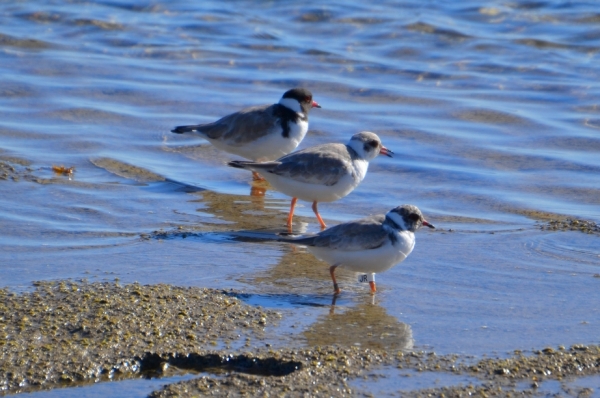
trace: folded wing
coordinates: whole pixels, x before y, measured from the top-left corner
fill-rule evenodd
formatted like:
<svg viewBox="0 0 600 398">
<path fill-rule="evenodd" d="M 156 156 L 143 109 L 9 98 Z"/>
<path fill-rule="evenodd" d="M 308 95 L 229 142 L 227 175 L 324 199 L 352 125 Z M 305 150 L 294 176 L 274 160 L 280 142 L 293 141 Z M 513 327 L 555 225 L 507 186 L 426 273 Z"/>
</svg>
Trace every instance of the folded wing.
<svg viewBox="0 0 600 398">
<path fill-rule="evenodd" d="M 356 251 L 363 250 L 375 249 L 382 246 L 388 238 L 389 232 L 381 226 L 385 218 L 385 215 L 378 215 L 347 223 L 340 224 L 313 236 L 297 239 L 281 239 L 282 241 L 309 246 L 320 247 L 336 250 Z"/>
<path fill-rule="evenodd" d="M 205 136 L 210 139 L 228 141 L 229 145 L 242 145 L 248 142 L 254 141 L 269 134 L 272 129 L 276 128 L 279 119 L 273 117 L 274 104 L 269 106 L 260 106 L 247 108 L 235 113 L 226 116 L 212 123 L 176 127 L 172 132 L 181 133 L 195 131 Z"/>
<path fill-rule="evenodd" d="M 279 164 L 268 172 L 304 183 L 316 184 L 330 186 L 334 185 L 340 181 L 343 177 L 353 174 L 352 160 L 345 145 L 341 144 L 324 144 L 292 153 L 277 160 Z"/>
</svg>

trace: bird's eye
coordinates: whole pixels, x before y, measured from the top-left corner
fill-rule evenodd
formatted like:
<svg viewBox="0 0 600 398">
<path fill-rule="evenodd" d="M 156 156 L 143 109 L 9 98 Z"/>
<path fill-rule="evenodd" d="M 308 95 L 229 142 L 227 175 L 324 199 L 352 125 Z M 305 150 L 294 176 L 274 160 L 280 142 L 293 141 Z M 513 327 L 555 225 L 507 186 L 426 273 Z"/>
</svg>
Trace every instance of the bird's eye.
<svg viewBox="0 0 600 398">
<path fill-rule="evenodd" d="M 410 220 L 414 222 L 418 222 L 419 221 L 421 217 L 417 214 L 412 213 L 409 217 Z"/>
<path fill-rule="evenodd" d="M 312 98 L 308 97 L 305 97 L 304 100 L 304 102 L 312 102 Z"/>
<path fill-rule="evenodd" d="M 369 141 L 368 145 L 372 147 L 373 148 L 379 147 L 377 146 L 379 145 L 377 141 L 373 140 L 372 140 L 370 141 Z"/>
</svg>

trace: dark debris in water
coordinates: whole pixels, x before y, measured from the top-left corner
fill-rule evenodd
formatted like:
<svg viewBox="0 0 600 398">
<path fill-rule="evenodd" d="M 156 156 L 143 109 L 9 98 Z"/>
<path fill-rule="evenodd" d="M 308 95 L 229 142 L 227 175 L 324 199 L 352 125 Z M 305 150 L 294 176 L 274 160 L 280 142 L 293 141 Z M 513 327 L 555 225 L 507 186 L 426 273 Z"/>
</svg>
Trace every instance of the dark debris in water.
<svg viewBox="0 0 600 398">
<path fill-rule="evenodd" d="M 241 293 L 163 285 L 152 285 L 56 281 L 35 283 L 35 291 L 19 295 L 0 288 L 0 394 L 78 385 L 112 379 L 161 376 L 171 367 L 185 371 L 212 373 L 192 380 L 172 384 L 152 393 L 150 397 L 270 395 L 285 396 L 348 396 L 358 393 L 347 383 L 383 365 L 420 371 L 466 374 L 481 379 L 483 384 L 402 392 L 402 396 L 415 397 L 427 396 L 448 397 L 469 395 L 482 396 L 535 395 L 535 386 L 545 380 L 600 374 L 600 346 L 575 345 L 570 348 L 546 348 L 526 356 L 518 350 L 511 358 L 474 360 L 458 355 L 437 355 L 433 353 L 334 345 L 272 350 L 263 333 L 265 326 L 275 324 L 281 316 L 277 313 L 248 305 L 237 298 Z M 231 349 L 230 342 L 244 338 L 261 340 L 259 348 L 247 344 L 236 351 Z M 531 381 L 531 387 L 517 387 L 516 382 Z"/>
<path fill-rule="evenodd" d="M 594 222 L 579 219 L 569 218 L 564 219 L 556 219 L 540 225 L 540 230 L 553 231 L 578 231 L 590 234 L 593 233 L 600 234 L 600 225 Z"/>
<path fill-rule="evenodd" d="M 149 375 L 151 374 L 160 375 L 167 364 L 182 369 L 198 372 L 232 371 L 261 376 L 286 376 L 302 368 L 302 362 L 298 361 L 281 359 L 270 356 L 262 357 L 248 353 L 235 355 L 229 354 L 218 354 L 214 353 L 204 354 L 192 353 L 185 355 L 174 353 L 160 355 L 155 353 L 146 353 L 142 358 L 138 358 L 141 366 L 141 372 Z"/>
</svg>

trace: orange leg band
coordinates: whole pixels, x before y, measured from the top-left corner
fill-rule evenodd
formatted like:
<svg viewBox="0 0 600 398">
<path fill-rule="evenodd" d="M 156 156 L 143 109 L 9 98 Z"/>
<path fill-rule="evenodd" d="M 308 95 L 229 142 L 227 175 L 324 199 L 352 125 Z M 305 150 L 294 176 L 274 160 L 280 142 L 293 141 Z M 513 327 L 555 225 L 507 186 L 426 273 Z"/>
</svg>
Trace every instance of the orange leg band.
<svg viewBox="0 0 600 398">
<path fill-rule="evenodd" d="M 376 286 L 375 281 L 370 281 L 369 284 L 371 289 L 371 293 L 375 293 L 376 291 Z"/>
</svg>

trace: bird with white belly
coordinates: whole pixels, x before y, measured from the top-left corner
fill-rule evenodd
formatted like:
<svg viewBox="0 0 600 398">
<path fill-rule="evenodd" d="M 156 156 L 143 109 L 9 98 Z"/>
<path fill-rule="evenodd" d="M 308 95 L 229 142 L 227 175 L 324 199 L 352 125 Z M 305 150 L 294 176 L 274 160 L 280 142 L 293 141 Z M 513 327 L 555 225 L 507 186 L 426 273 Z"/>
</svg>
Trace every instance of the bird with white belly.
<svg viewBox="0 0 600 398">
<path fill-rule="evenodd" d="M 276 159 L 293 151 L 304 138 L 308 130 L 308 114 L 311 109 L 321 107 L 313 98 L 312 94 L 307 88 L 295 88 L 285 92 L 279 102 L 274 104 L 246 108 L 235 113 L 226 116 L 212 123 L 180 126 L 174 128 L 171 132 L 180 134 L 192 132 L 200 135 L 220 150 L 255 161 L 266 161 Z M 261 179 L 258 174 L 253 173 L 255 179 Z"/>
<path fill-rule="evenodd" d="M 320 259 L 330 264 L 330 272 L 336 296 L 341 292 L 335 277 L 335 270 L 339 267 L 356 272 L 368 273 L 368 279 L 372 293 L 376 292 L 375 274 L 388 270 L 407 258 L 415 246 L 415 232 L 422 226 L 435 228 L 432 224 L 425 220 L 417 206 L 404 204 L 393 209 L 386 214 L 377 215 L 337 225 L 315 235 L 296 238 L 282 238 L 278 240 L 292 244 L 306 246 L 308 251 Z"/>
<path fill-rule="evenodd" d="M 381 141 L 377 135 L 371 132 L 361 132 L 352 136 L 348 144 L 332 143 L 319 145 L 301 150 L 282 157 L 274 161 L 268 162 L 233 161 L 227 164 L 232 167 L 247 169 L 260 174 L 277 190 L 292 197 L 291 206 L 286 225 L 291 229 L 295 206 L 298 199 L 313 202 L 312 208 L 322 228 L 327 228 L 318 211 L 317 202 L 331 202 L 344 197 L 354 190 L 366 176 L 369 162 L 379 155 L 392 156 L 393 152 L 382 145 Z"/>
</svg>

